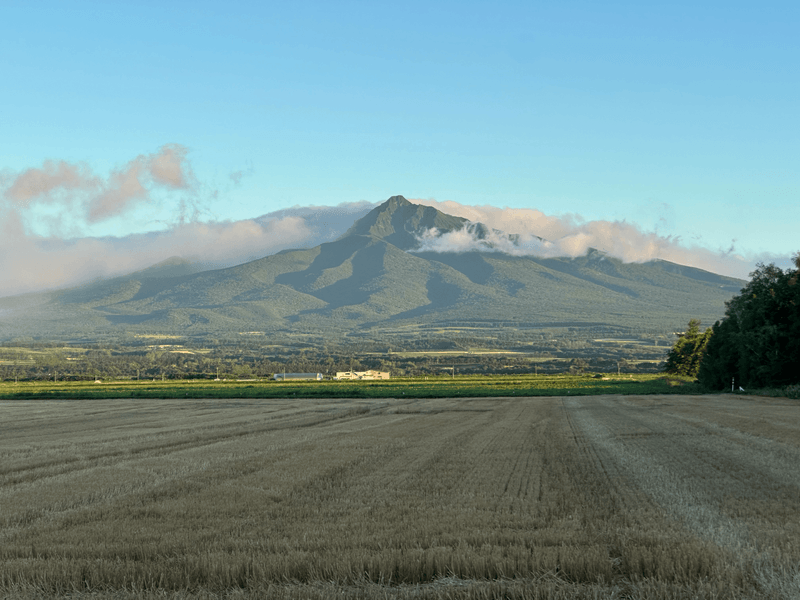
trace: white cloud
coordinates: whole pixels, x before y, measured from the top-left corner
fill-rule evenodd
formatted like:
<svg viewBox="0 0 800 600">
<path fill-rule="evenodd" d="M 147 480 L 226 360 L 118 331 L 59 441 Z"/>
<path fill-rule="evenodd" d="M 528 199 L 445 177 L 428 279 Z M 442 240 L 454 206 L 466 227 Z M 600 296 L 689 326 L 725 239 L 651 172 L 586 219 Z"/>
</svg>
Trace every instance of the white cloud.
<svg viewBox="0 0 800 600">
<path fill-rule="evenodd" d="M 263 257 L 288 248 L 308 247 L 337 238 L 357 219 L 375 205 L 363 202 L 331 207 L 295 207 L 240 221 L 180 221 L 161 231 L 116 237 L 69 237 L 66 227 L 54 218 L 50 235 L 37 235 L 26 229 L 26 216 L 30 216 L 39 204 L 53 204 L 70 214 L 80 208 L 78 219 L 85 223 L 119 214 L 135 203 L 145 201 L 153 189 L 159 187 L 176 190 L 188 190 L 194 185 L 192 172 L 186 159 L 186 148 L 168 144 L 152 155 L 140 155 L 104 179 L 92 173 L 88 167 L 59 161 L 48 161 L 40 168 L 27 170 L 19 174 L 4 173 L 0 185 L 4 202 L 0 204 L 0 296 L 67 287 L 96 279 L 124 274 L 145 268 L 174 256 L 179 256 L 210 268 L 224 267 Z M 186 199 L 179 199 L 177 204 L 182 206 Z"/>
<path fill-rule="evenodd" d="M 268 255 L 285 248 L 301 246 L 311 237 L 312 233 L 301 218 L 290 217 L 272 221 L 265 226 L 249 220 L 226 223 L 192 223 L 180 225 L 163 232 L 130 235 L 122 238 L 83 238 L 72 240 L 26 235 L 22 230 L 20 222 L 9 219 L 4 222 L 2 240 L 0 244 L 0 297 L 38 290 L 66 287 L 95 279 L 128 273 L 147 267 L 173 256 L 180 256 L 211 267 L 225 266 Z"/>
<path fill-rule="evenodd" d="M 138 156 L 105 178 L 94 173 L 87 165 L 48 160 L 39 168 L 29 168 L 15 176 L 4 177 L 11 180 L 2 195 L 7 205 L 27 211 L 45 205 L 72 220 L 77 219 L 87 223 L 96 223 L 124 213 L 135 205 L 150 201 L 152 192 L 159 189 L 176 190 L 190 190 L 195 180 L 187 160 L 188 149 L 178 144 L 168 144 L 161 147 L 156 153 Z"/>
<path fill-rule="evenodd" d="M 684 246 L 679 238 L 644 231 L 637 225 L 623 221 L 586 221 L 578 215 L 570 214 L 558 217 L 549 216 L 536 209 L 500 208 L 488 205 L 478 206 L 463 205 L 452 201 L 439 202 L 431 199 L 416 199 L 411 202 L 428 205 L 446 213 L 482 223 L 490 228 L 520 236 L 517 244 L 511 244 L 507 238 L 491 233 L 489 239 L 481 239 L 467 229 L 442 235 L 429 234 L 421 240 L 422 250 L 443 252 L 461 252 L 469 250 L 496 251 L 545 257 L 567 256 L 572 257 L 585 255 L 590 248 L 595 248 L 626 262 L 645 262 L 656 258 L 735 277 L 746 278 L 755 267 L 756 262 L 774 262 L 776 257 L 762 255 L 745 257 L 733 249 L 715 251 L 697 246 Z"/>
</svg>

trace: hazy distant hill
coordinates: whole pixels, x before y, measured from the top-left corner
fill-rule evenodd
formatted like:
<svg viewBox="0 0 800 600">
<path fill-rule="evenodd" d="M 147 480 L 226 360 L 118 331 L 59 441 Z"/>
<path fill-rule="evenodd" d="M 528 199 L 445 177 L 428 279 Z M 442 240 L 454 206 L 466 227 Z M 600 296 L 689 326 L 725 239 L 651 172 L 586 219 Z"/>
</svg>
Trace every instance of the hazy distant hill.
<svg viewBox="0 0 800 600">
<path fill-rule="evenodd" d="M 434 227 L 440 234 L 470 226 L 479 238 L 485 227 L 394 196 L 362 217 L 340 239 L 308 249 L 290 250 L 230 268 L 198 272 L 196 265 L 174 258 L 137 273 L 62 291 L 0 299 L 0 337 L 7 339 L 16 336 L 52 337 L 95 336 L 126 332 L 180 333 L 190 335 L 219 335 L 250 331 L 306 331 L 337 335 L 359 330 L 379 335 L 382 328 L 414 323 L 507 321 L 545 325 L 549 323 L 590 324 L 643 328 L 679 328 L 694 317 L 710 324 L 724 314 L 724 302 L 741 289 L 743 281 L 659 260 L 640 264 L 624 263 L 595 250 L 580 258 L 540 258 L 491 252 L 440 253 L 416 251 L 420 236 Z"/>
</svg>

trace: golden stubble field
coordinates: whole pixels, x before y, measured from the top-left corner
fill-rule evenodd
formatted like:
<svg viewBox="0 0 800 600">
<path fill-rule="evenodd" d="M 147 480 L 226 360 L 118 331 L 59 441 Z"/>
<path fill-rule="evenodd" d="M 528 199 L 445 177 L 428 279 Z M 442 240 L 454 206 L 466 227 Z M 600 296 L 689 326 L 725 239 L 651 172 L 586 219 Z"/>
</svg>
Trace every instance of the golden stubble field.
<svg viewBox="0 0 800 600">
<path fill-rule="evenodd" d="M 685 395 L 401 400 L 153 400 L 0 402 L 0 597 L 143 598 L 743 598 L 800 598 L 800 402 L 725 395 Z"/>
</svg>

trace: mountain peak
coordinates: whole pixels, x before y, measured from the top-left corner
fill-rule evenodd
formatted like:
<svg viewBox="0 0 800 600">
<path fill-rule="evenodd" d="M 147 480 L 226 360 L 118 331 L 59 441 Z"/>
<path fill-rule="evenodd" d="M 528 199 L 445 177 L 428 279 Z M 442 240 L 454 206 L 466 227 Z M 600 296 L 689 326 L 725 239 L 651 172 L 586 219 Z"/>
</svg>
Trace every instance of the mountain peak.
<svg viewBox="0 0 800 600">
<path fill-rule="evenodd" d="M 445 214 L 430 206 L 418 205 L 409 201 L 402 196 L 397 195 L 391 197 L 357 221 L 346 233 L 344 237 L 354 235 L 364 235 L 384 240 L 404 250 L 410 250 L 416 248 L 419 244 L 419 239 L 424 232 L 435 228 L 441 233 L 461 229 L 469 221 L 465 219 Z"/>
<path fill-rule="evenodd" d="M 390 207 L 394 207 L 401 206 L 409 205 L 413 204 L 404 197 L 405 196 L 400 195 L 396 195 L 391 197 L 385 202 L 382 204 Z"/>
</svg>

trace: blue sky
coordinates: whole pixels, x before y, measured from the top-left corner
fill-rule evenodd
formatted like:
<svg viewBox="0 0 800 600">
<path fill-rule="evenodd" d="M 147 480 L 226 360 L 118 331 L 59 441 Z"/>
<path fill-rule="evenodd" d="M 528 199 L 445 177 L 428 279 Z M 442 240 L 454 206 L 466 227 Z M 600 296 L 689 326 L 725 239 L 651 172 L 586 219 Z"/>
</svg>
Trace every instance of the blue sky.
<svg viewBox="0 0 800 600">
<path fill-rule="evenodd" d="M 471 206 L 529 209 L 579 222 L 622 221 L 683 246 L 739 256 L 742 264 L 726 268 L 741 277 L 756 260 L 786 258 L 800 249 L 798 68 L 800 11 L 796 3 L 673 2 L 651 7 L 639 2 L 409 2 L 398 4 L 359 2 L 242 3 L 238 2 L 77 2 L 4 3 L 0 9 L 0 193 L 6 194 L 0 210 L 14 212 L 25 235 L 72 240 L 170 230 L 178 223 L 240 221 L 294 206 L 328 206 L 363 201 L 375 203 L 394 195 Z M 69 194 L 88 194 L 86 189 L 57 187 L 40 197 L 14 201 L 8 191 L 25 171 L 62 161 L 105 183 L 139 156 L 154 156 L 170 144 L 183 148 L 184 185 L 149 184 L 147 193 L 106 218 L 86 219 Z"/>
</svg>

